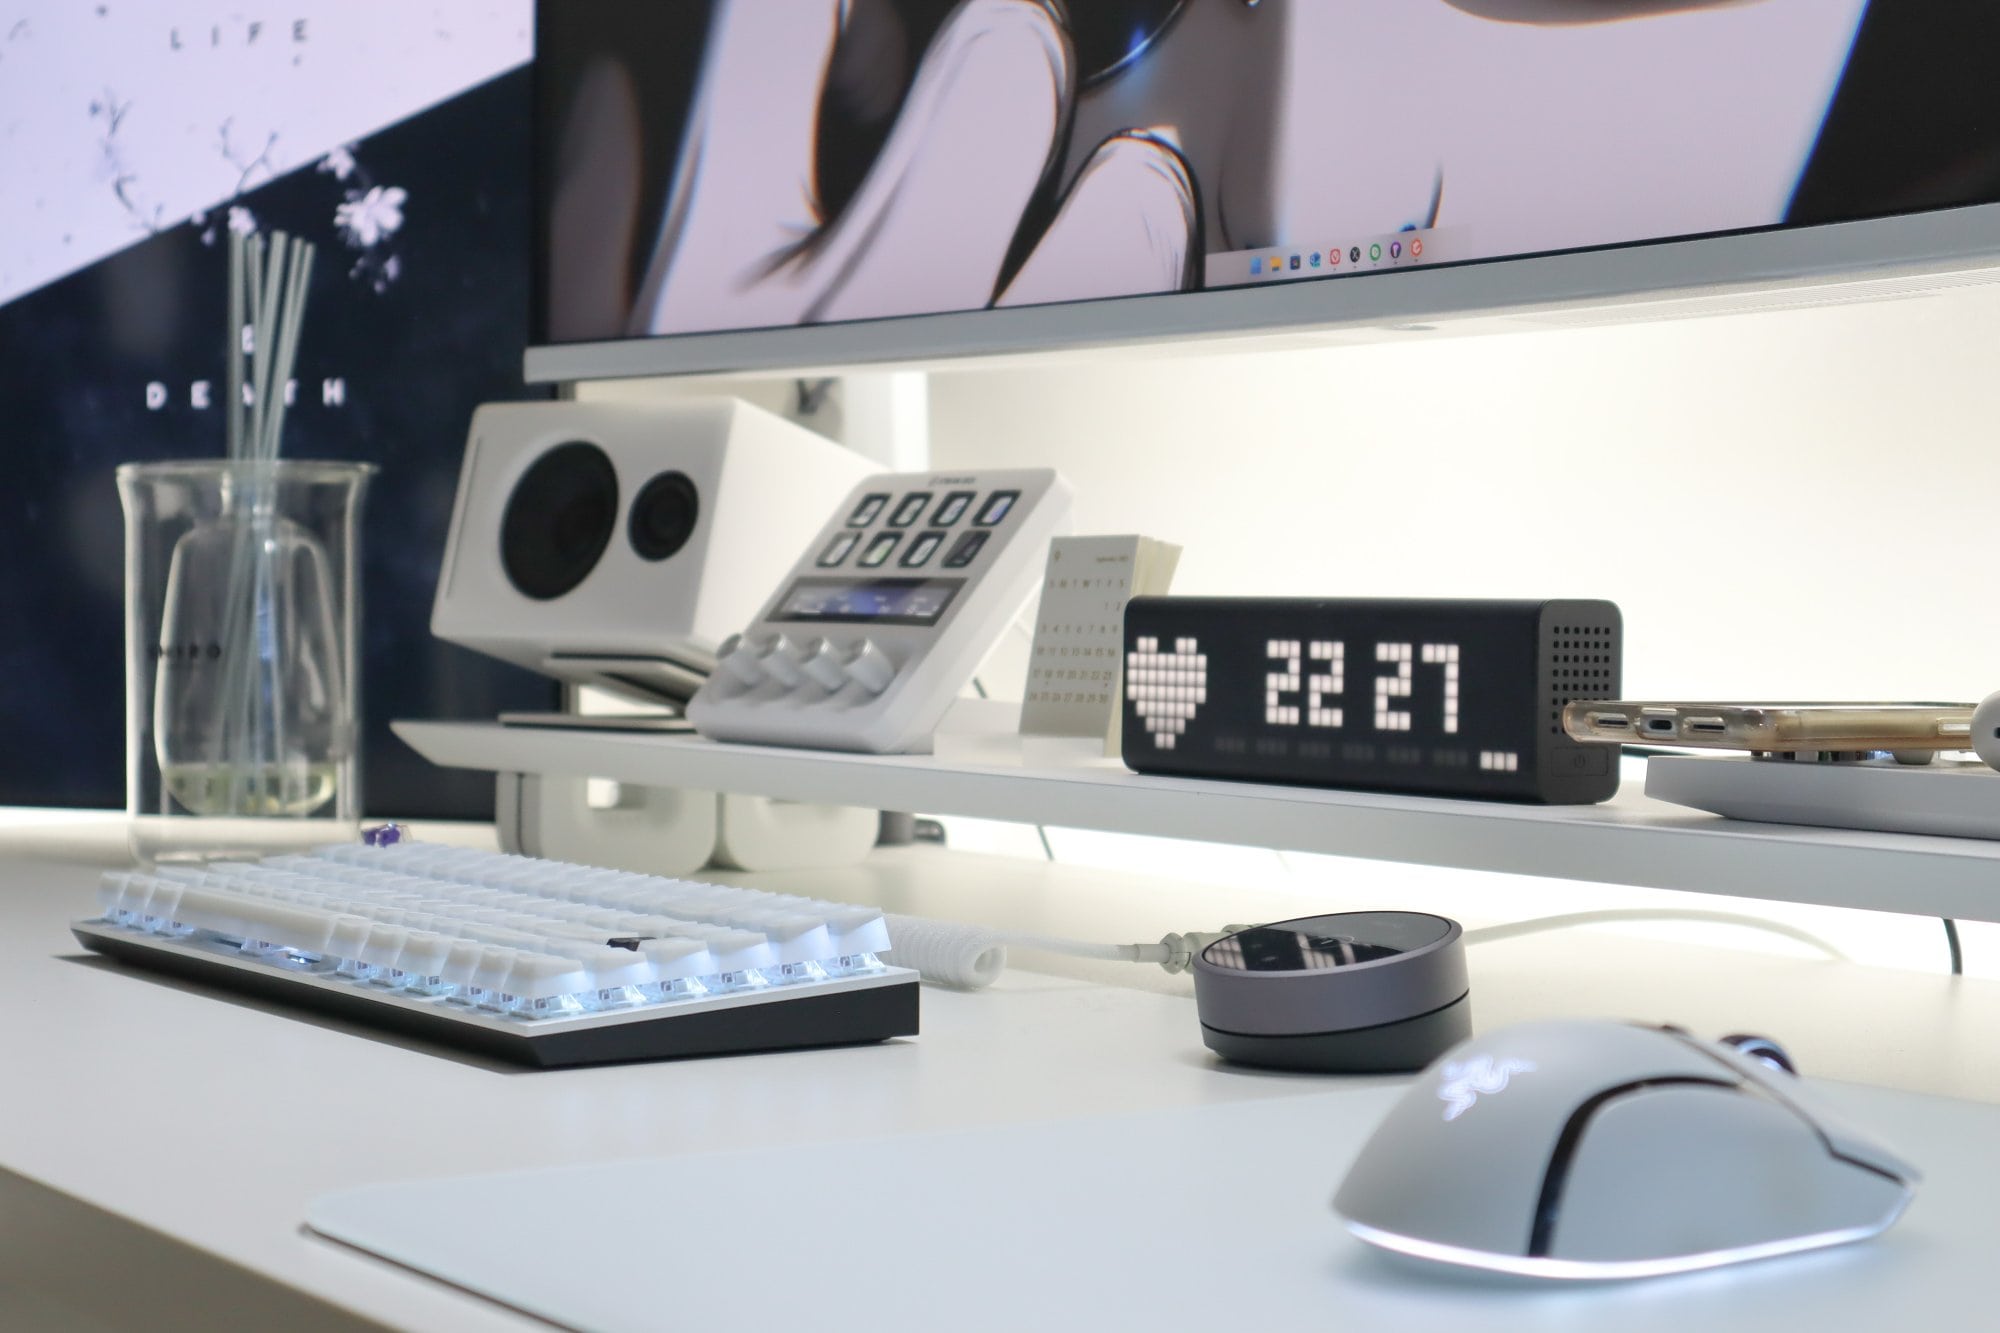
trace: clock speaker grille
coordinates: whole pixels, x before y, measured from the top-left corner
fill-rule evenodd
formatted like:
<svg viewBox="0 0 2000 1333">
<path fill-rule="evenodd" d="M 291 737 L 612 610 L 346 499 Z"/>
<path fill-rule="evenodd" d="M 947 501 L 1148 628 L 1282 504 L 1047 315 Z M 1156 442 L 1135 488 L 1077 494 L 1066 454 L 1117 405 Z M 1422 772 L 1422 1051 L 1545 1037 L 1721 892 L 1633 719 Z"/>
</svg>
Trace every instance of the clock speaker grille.
<svg viewBox="0 0 2000 1333">
<path fill-rule="evenodd" d="M 1562 737 L 1561 717 L 1564 707 L 1574 701 L 1600 700 L 1617 697 L 1620 686 L 1618 630 L 1611 626 L 1568 623 L 1549 626 L 1542 651 L 1550 667 L 1545 677 L 1549 683 L 1548 730 L 1552 736 Z"/>
</svg>

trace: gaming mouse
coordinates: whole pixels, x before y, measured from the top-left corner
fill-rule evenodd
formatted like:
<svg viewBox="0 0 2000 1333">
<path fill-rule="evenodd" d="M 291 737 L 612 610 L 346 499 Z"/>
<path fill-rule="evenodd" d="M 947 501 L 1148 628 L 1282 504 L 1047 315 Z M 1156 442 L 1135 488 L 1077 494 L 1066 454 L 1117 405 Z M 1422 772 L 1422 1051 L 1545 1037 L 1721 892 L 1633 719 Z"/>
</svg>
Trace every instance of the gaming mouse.
<svg viewBox="0 0 2000 1333">
<path fill-rule="evenodd" d="M 1824 1111 L 1774 1047 L 1704 1042 L 1675 1029 L 1602 1021 L 1548 1021 L 1509 1027 L 1459 1044 L 1420 1074 L 1364 1146 L 1332 1202 L 1358 1238 L 1393 1251 L 1470 1267 L 1542 1277 L 1593 1279 L 1647 1276 L 1720 1265 L 1869 1238 L 1895 1222 L 1919 1177 L 1910 1165 Z"/>
</svg>

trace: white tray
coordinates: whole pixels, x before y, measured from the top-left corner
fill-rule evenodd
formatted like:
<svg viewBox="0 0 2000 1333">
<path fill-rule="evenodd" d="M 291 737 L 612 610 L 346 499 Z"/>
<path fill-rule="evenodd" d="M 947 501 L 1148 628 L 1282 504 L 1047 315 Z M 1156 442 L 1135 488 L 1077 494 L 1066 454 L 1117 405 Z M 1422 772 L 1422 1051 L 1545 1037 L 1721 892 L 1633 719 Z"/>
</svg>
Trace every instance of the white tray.
<svg viewBox="0 0 2000 1333">
<path fill-rule="evenodd" d="M 1742 757 L 1656 756 L 1648 761 L 1645 794 L 1652 799 L 1691 807 L 1741 820 L 1887 832 L 1988 839 L 2000 838 L 2000 773 L 1977 761 L 1939 761 L 1915 767 L 1881 759 L 1848 764 L 1783 762 Z"/>
</svg>

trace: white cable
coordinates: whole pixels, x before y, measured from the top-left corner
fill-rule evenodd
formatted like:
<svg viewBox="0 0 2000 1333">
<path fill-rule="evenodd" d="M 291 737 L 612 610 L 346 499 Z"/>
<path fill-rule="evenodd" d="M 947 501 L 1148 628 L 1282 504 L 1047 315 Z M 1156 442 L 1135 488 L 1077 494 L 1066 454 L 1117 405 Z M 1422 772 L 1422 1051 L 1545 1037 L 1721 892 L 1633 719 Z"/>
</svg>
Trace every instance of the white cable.
<svg viewBox="0 0 2000 1333">
<path fill-rule="evenodd" d="M 993 984 L 1005 969 L 1009 947 L 1101 960 L 1156 963 L 1172 974 L 1186 970 L 1195 954 L 1217 940 L 1252 927 L 1238 924 L 1219 931 L 1170 934 L 1155 944 L 1104 944 L 891 914 L 885 917 L 893 942 L 888 961 L 918 971 L 925 981 L 965 989 L 982 989 Z M 1853 961 L 1833 944 L 1798 927 L 1753 916 L 1695 909 L 1614 909 L 1543 917 L 1466 931 L 1462 939 L 1469 946 L 1542 932 L 1596 924 L 1685 921 L 1731 925 L 1780 935 L 1811 947 L 1837 961 Z"/>
<path fill-rule="evenodd" d="M 892 941 L 888 962 L 917 970 L 925 981 L 967 989 L 981 989 L 994 983 L 1006 966 L 1006 949 L 1012 947 L 1100 960 L 1155 963 L 1172 973 L 1183 971 L 1200 948 L 1246 927 L 1232 926 L 1221 931 L 1171 934 L 1154 944 L 1104 944 L 891 914 L 885 917 Z"/>
<path fill-rule="evenodd" d="M 1684 921 L 1730 925 L 1778 934 L 1804 944 L 1838 961 L 1852 961 L 1849 955 L 1823 939 L 1804 930 L 1784 923 L 1753 916 L 1696 909 L 1616 909 L 1551 916 L 1464 931 L 1463 940 L 1468 945 L 1491 942 L 1546 931 L 1586 925 L 1626 922 L 1651 922 Z"/>
</svg>

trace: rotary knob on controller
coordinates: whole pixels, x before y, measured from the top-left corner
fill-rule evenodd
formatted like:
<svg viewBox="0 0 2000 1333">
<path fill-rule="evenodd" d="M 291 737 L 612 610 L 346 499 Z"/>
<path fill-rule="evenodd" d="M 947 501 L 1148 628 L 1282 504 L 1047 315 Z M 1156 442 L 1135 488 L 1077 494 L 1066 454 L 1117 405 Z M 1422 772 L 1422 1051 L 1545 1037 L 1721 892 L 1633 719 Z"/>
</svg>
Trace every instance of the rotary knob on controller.
<svg viewBox="0 0 2000 1333">
<path fill-rule="evenodd" d="M 805 645 L 805 658 L 801 668 L 805 675 L 830 692 L 837 692 L 847 684 L 848 676 L 843 666 L 840 651 L 826 638 L 816 638 Z"/>
<path fill-rule="evenodd" d="M 846 674 L 870 694 L 880 694 L 896 676 L 896 665 L 881 648 L 872 641 L 864 639 L 843 664 Z"/>
<path fill-rule="evenodd" d="M 757 663 L 755 655 L 744 642 L 741 635 L 731 635 L 718 649 L 718 670 L 730 679 L 747 688 L 753 687 L 766 679 L 765 672 Z"/>
<path fill-rule="evenodd" d="M 765 637 L 760 644 L 757 663 L 768 675 L 787 688 L 795 688 L 804 682 L 805 676 L 801 668 L 799 651 L 788 635 L 777 633 Z"/>
</svg>

